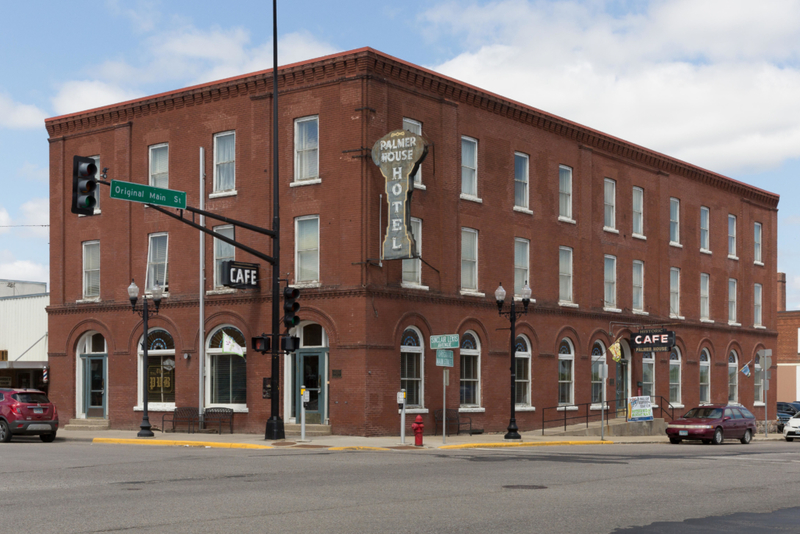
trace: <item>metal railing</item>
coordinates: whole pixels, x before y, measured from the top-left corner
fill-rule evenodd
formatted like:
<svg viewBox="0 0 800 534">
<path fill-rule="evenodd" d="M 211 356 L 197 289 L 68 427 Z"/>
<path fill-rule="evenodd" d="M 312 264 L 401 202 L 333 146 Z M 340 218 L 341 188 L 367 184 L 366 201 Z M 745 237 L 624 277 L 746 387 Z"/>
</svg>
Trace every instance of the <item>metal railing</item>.
<svg viewBox="0 0 800 534">
<path fill-rule="evenodd" d="M 574 404 L 564 404 L 542 409 L 542 435 L 544 435 L 548 423 L 563 423 L 564 430 L 566 431 L 568 424 L 576 424 L 576 420 L 585 421 L 587 429 L 590 421 L 600 420 L 601 414 L 601 409 L 605 411 L 606 416 L 605 423 L 608 427 L 610 419 L 621 418 L 620 413 L 628 422 L 627 405 L 627 396 L 599 402 L 593 402 Z M 669 417 L 670 420 L 674 420 L 674 407 L 663 396 L 651 396 L 654 418 L 657 412 L 661 418 Z M 548 412 L 558 415 L 550 420 L 546 418 Z M 555 424 L 548 428 L 556 428 Z"/>
</svg>

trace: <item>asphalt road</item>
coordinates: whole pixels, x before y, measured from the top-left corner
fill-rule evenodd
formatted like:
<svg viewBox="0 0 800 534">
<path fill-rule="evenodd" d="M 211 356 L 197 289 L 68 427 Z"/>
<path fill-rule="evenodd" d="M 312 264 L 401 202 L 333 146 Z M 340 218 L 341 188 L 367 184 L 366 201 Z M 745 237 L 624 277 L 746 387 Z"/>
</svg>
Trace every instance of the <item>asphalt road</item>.
<svg viewBox="0 0 800 534">
<path fill-rule="evenodd" d="M 591 533 L 800 532 L 800 443 L 771 442 L 743 445 L 733 442 L 718 446 L 694 444 L 668 445 L 654 444 L 493 449 L 402 451 L 242 450 L 95 444 L 80 442 L 40 443 L 37 438 L 16 440 L 0 446 L 0 512 L 4 532 L 67 533 L 100 532 L 192 533 L 217 532 L 416 532 Z"/>
</svg>

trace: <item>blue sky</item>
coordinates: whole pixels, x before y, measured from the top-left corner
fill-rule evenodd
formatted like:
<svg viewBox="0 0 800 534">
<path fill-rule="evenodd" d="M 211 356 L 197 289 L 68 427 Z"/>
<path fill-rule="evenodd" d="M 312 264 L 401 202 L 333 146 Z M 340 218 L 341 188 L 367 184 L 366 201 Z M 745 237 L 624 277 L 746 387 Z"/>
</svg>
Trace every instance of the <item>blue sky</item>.
<svg viewBox="0 0 800 534">
<path fill-rule="evenodd" d="M 346 50 L 368 46 L 544 110 L 781 195 L 779 214 L 779 270 L 787 273 L 789 309 L 800 309 L 800 255 L 792 237 L 800 230 L 800 209 L 797 205 L 800 164 L 800 1 L 680 0 L 502 1 L 279 1 L 279 62 L 284 64 Z M 11 165 L 4 172 L 4 193 L 0 199 L 0 278 L 48 281 L 48 148 L 45 118 L 271 67 L 272 13 L 270 1 L 239 0 L 221 7 L 218 2 L 173 0 L 5 2 L 0 9 L 5 24 L 0 36 L 0 155 Z"/>
</svg>

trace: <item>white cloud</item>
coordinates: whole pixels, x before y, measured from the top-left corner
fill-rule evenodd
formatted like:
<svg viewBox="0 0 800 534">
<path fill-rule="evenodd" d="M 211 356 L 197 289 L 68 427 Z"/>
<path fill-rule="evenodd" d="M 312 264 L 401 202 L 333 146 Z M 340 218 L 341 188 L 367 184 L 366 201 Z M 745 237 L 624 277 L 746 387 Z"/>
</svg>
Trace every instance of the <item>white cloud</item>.
<svg viewBox="0 0 800 534">
<path fill-rule="evenodd" d="M 49 171 L 47 168 L 27 162 L 25 162 L 18 172 L 18 174 L 27 180 L 37 182 L 48 183 L 49 179 Z"/>
<path fill-rule="evenodd" d="M 11 228 L 9 228 L 12 224 L 11 217 L 7 210 L 0 205 L 0 234 L 9 233 Z"/>
<path fill-rule="evenodd" d="M 19 219 L 16 224 L 25 225 L 20 234 L 26 236 L 47 239 L 49 238 L 49 198 L 36 198 L 23 203 L 20 207 L 20 214 Z"/>
<path fill-rule="evenodd" d="M 57 115 L 62 115 L 95 108 L 132 99 L 141 96 L 141 92 L 124 89 L 120 86 L 96 80 L 85 80 L 83 81 L 69 81 L 61 85 L 57 94 L 52 98 L 52 103 Z"/>
<path fill-rule="evenodd" d="M 0 255 L 0 279 L 39 281 L 49 282 L 49 265 L 26 260 L 19 260 L 15 258 L 7 251 L 3 251 Z"/>
<path fill-rule="evenodd" d="M 8 95 L 0 94 L 0 127 L 18 129 L 44 128 L 44 121 L 47 115 L 44 111 L 33 105 L 23 104 L 14 101 Z"/>
</svg>

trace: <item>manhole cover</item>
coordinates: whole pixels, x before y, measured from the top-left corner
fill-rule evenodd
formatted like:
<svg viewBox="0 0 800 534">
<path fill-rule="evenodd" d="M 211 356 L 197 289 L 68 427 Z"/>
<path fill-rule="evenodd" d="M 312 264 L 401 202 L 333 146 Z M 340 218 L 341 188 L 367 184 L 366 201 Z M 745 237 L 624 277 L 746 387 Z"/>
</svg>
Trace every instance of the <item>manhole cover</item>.
<svg viewBox="0 0 800 534">
<path fill-rule="evenodd" d="M 522 490 L 528 490 L 547 489 L 547 486 L 535 485 L 505 485 L 501 487 L 505 489 Z"/>
</svg>

